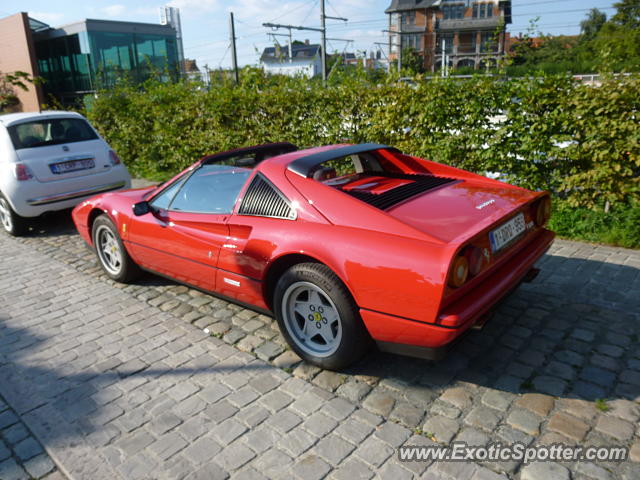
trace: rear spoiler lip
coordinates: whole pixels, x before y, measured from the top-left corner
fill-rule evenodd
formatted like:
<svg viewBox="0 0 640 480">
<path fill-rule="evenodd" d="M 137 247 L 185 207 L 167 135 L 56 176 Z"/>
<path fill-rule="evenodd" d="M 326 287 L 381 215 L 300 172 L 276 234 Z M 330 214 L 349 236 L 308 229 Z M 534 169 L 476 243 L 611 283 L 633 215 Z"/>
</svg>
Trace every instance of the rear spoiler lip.
<svg viewBox="0 0 640 480">
<path fill-rule="evenodd" d="M 293 161 L 288 165 L 287 169 L 305 178 L 310 178 L 320 165 L 325 162 L 350 155 L 384 149 L 395 152 L 402 153 L 397 148 L 391 147 L 385 145 L 373 143 L 360 144 L 340 147 L 301 157 Z"/>
</svg>

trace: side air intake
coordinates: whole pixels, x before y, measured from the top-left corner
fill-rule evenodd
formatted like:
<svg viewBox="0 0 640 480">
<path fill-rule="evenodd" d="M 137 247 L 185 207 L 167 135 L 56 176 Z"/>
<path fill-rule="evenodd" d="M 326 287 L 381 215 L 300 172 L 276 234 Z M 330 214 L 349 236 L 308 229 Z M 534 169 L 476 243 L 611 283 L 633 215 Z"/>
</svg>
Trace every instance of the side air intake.
<svg viewBox="0 0 640 480">
<path fill-rule="evenodd" d="M 260 174 L 257 174 L 252 181 L 245 194 L 239 210 L 239 214 L 244 215 L 268 217 L 272 218 L 295 219 L 296 215 L 286 199 L 275 187 Z"/>
</svg>

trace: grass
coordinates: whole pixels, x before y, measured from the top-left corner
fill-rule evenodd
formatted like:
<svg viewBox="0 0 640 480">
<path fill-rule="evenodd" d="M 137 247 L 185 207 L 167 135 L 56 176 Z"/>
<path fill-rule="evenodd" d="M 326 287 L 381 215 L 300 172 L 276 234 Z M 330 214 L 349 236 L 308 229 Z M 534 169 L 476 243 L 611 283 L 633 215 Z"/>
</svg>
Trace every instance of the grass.
<svg viewBox="0 0 640 480">
<path fill-rule="evenodd" d="M 570 206 L 561 200 L 555 200 L 554 209 L 549 226 L 553 230 L 561 237 L 574 240 L 579 240 L 596 243 L 600 243 L 629 248 L 640 248 L 640 203 L 633 203 L 629 205 L 614 206 L 607 215 L 602 209 L 594 210 Z"/>
<path fill-rule="evenodd" d="M 606 400 L 602 399 L 596 399 L 595 402 L 595 408 L 602 412 L 606 412 L 610 410 L 610 408 L 607 403 Z"/>
</svg>

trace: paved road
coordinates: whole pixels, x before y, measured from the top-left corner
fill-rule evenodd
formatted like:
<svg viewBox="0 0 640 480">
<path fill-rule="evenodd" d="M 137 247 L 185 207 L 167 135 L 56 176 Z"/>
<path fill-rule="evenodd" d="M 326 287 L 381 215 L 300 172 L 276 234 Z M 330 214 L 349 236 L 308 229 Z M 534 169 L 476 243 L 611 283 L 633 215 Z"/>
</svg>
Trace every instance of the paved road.
<svg viewBox="0 0 640 480">
<path fill-rule="evenodd" d="M 402 443 L 463 440 L 474 444 L 521 441 L 530 445 L 557 442 L 629 446 L 633 460 L 622 464 L 571 463 L 558 466 L 559 471 L 574 478 L 640 478 L 640 406 L 640 353 L 637 348 L 640 331 L 640 252 L 559 241 L 542 261 L 543 274 L 510 297 L 483 331 L 470 335 L 440 364 L 375 353 L 350 370 L 339 374 L 304 365 L 285 347 L 272 319 L 150 275 L 131 287 L 117 285 L 102 276 L 92 256 L 79 239 L 66 215 L 55 215 L 25 239 L 0 238 L 3 261 L 0 267 L 0 329 L 0 393 L 68 474 L 81 478 L 108 476 L 173 478 L 200 473 L 205 477 L 242 472 L 278 477 L 269 465 L 305 476 L 379 474 L 400 475 L 425 468 L 435 478 L 478 476 L 483 479 L 502 471 L 509 477 L 547 478 L 550 464 L 525 469 L 518 463 L 399 465 L 392 450 Z"/>
</svg>

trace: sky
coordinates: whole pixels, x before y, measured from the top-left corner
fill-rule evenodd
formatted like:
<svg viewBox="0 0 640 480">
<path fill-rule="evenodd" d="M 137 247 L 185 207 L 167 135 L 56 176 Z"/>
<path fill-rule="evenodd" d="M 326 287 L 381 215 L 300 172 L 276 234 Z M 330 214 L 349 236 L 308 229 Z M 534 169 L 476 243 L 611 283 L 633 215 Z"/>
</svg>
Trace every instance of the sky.
<svg viewBox="0 0 640 480">
<path fill-rule="evenodd" d="M 0 16 L 6 16 L 25 11 L 32 17 L 54 26 L 58 26 L 87 18 L 159 23 L 158 8 L 166 4 L 180 8 L 185 58 L 195 58 L 199 67 L 228 68 L 231 64 L 229 25 L 229 12 L 234 12 L 239 65 L 258 65 L 259 53 L 266 47 L 274 45 L 274 38 L 267 33 L 289 33 L 282 29 L 276 31 L 262 26 L 265 22 L 312 27 L 320 27 L 320 0 L 173 0 L 168 1 L 137 0 L 21 0 L 18 8 L 16 0 L 0 0 Z M 332 39 L 328 43 L 328 52 L 345 50 L 351 52 L 371 51 L 380 48 L 374 43 L 388 41 L 382 30 L 388 27 L 388 16 L 384 12 L 392 0 L 325 0 L 326 15 L 347 18 L 348 22 L 327 20 L 327 38 L 354 40 L 350 43 Z M 512 35 L 528 31 L 533 20 L 536 26 L 535 31 L 547 34 L 578 34 L 580 29 L 579 25 L 591 8 L 598 8 L 610 17 L 616 10 L 612 7 L 616 0 L 512 0 L 513 22 L 507 28 Z M 320 33 L 311 31 L 294 31 L 294 39 L 301 40 L 309 39 L 312 43 L 319 42 Z M 287 37 L 277 36 L 277 40 L 284 46 L 287 41 Z"/>
</svg>

